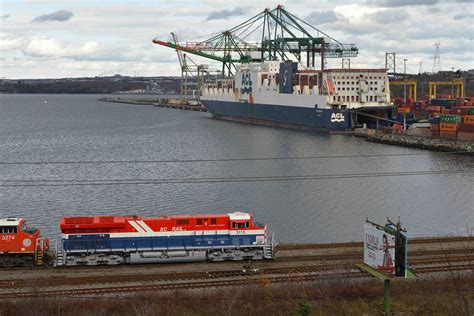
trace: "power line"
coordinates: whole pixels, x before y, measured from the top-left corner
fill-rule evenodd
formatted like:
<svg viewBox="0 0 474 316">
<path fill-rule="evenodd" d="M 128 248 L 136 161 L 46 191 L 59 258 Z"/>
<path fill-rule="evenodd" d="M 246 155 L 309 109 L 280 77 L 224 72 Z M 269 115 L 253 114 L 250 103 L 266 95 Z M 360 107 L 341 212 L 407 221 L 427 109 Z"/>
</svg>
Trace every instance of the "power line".
<svg viewBox="0 0 474 316">
<path fill-rule="evenodd" d="M 205 159 L 176 159 L 154 160 L 101 160 L 93 161 L 95 160 L 75 161 L 28 161 L 18 162 L 0 161 L 0 165 L 40 165 L 69 164 L 115 164 L 138 163 L 188 163 L 211 162 L 225 162 L 248 161 L 258 161 L 281 160 L 299 160 L 322 159 L 334 159 L 357 158 L 397 157 L 398 156 L 419 156 L 432 155 L 435 153 L 430 152 L 426 153 L 406 153 L 384 154 L 346 155 L 335 155 L 313 156 L 278 157 L 268 157 L 246 158 L 227 158 Z M 439 152 L 436 154 L 474 154 L 474 151 L 448 151 L 446 152 Z"/>
<path fill-rule="evenodd" d="M 84 186 L 99 186 L 122 185 L 138 185 L 183 184 L 206 183 L 226 183 L 249 182 L 264 182 L 295 181 L 322 180 L 341 179 L 371 178 L 388 177 L 410 176 L 473 173 L 474 169 L 461 169 L 459 170 L 447 170 L 417 171 L 397 172 L 375 173 L 345 174 L 323 175 L 270 176 L 233 177 L 197 178 L 174 178 L 152 179 L 71 179 L 67 180 L 51 179 L 5 179 L 0 181 L 5 183 L 0 184 L 0 187 L 47 187 Z"/>
</svg>

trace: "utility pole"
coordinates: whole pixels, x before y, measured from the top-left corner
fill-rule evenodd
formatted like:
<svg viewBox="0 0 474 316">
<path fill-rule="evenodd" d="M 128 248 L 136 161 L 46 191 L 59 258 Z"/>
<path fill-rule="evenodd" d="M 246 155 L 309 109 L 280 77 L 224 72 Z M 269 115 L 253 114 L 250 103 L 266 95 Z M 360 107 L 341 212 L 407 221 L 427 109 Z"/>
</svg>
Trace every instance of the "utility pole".
<svg viewBox="0 0 474 316">
<path fill-rule="evenodd" d="M 406 63 L 407 59 L 404 59 L 404 105 L 406 109 L 407 104 L 406 103 Z M 406 131 L 406 112 L 404 112 L 404 131 Z"/>
</svg>

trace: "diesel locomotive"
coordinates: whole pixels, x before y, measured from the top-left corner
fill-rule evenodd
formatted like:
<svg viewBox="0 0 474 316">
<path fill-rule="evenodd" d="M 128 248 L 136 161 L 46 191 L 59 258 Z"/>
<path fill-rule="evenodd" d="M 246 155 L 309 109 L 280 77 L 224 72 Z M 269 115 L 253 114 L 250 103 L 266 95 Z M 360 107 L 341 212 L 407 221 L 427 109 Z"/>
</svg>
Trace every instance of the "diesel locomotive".
<svg viewBox="0 0 474 316">
<path fill-rule="evenodd" d="M 54 265 L 61 266 L 94 265 L 112 265 L 142 263 L 241 260 L 275 259 L 275 245 L 273 235 L 268 233 L 265 225 L 254 222 L 251 214 L 239 212 L 225 214 L 211 214 L 164 216 L 152 218 L 143 218 L 139 216 L 104 216 L 82 217 L 63 217 L 60 222 L 61 237 L 54 247 L 49 248 L 49 239 L 41 238 L 38 230 L 22 230 L 21 225 L 25 225 L 25 219 L 10 219 L 0 220 L 0 223 L 9 223 L 4 230 L 0 230 L 0 266 L 3 259 L 3 266 L 22 265 L 41 265 L 52 261 Z M 29 238 L 34 245 L 22 251 L 20 243 L 13 244 L 10 240 L 24 240 L 27 233 L 32 233 L 34 237 Z M 55 258 L 46 262 L 45 257 Z"/>
</svg>

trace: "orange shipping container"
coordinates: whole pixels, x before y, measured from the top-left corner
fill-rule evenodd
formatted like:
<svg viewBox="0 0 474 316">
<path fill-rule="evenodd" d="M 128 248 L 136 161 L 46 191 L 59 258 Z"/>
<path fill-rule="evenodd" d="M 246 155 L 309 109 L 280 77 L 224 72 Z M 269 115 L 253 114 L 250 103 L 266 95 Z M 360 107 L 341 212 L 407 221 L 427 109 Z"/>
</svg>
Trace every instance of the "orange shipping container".
<svg viewBox="0 0 474 316">
<path fill-rule="evenodd" d="M 458 124 L 452 123 L 440 123 L 440 131 L 443 132 L 443 131 L 448 132 L 457 132 L 458 128 Z"/>
<path fill-rule="evenodd" d="M 447 139 L 456 139 L 457 137 L 457 132 L 451 132 L 445 131 L 441 131 L 440 134 L 440 138 Z"/>
<path fill-rule="evenodd" d="M 410 107 L 400 107 L 397 109 L 398 113 L 410 113 L 411 110 Z"/>
<path fill-rule="evenodd" d="M 466 115 L 462 116 L 462 122 L 465 124 L 470 124 L 468 125 L 474 124 L 474 115 Z"/>
<path fill-rule="evenodd" d="M 427 107 L 428 111 L 433 112 L 441 112 L 442 108 L 441 110 L 441 106 L 429 106 Z"/>
</svg>

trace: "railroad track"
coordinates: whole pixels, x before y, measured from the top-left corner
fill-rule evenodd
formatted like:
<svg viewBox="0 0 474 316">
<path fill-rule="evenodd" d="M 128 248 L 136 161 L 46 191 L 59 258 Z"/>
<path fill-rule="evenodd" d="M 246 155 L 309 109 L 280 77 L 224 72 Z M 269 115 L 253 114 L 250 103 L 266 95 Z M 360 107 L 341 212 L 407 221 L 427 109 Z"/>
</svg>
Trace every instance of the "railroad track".
<svg viewBox="0 0 474 316">
<path fill-rule="evenodd" d="M 84 288 L 78 289 L 62 290 L 28 291 L 2 294 L 2 299 L 17 299 L 31 297 L 55 297 L 93 295 L 105 295 L 125 293 L 134 293 L 155 291 L 162 290 L 195 289 L 209 288 L 230 287 L 246 286 L 251 285 L 266 285 L 272 283 L 305 282 L 326 279 L 334 279 L 334 276 L 317 274 L 309 274 L 305 275 L 262 276 L 254 276 L 250 278 L 207 280 L 167 283 L 163 284 L 145 285 L 114 286 L 108 287 Z M 338 274 L 340 278 L 369 277 L 357 271 L 351 271 Z"/>
<path fill-rule="evenodd" d="M 87 276 L 74 276 L 71 278 L 67 276 L 59 277 L 55 275 L 48 277 L 25 277 L 24 279 L 6 280 L 0 280 L 0 288 L 18 288 L 36 286 L 41 287 L 47 284 L 52 286 L 106 283 L 158 281 L 208 279 L 212 277 L 216 278 L 223 277 L 235 277 L 244 275 L 248 275 L 248 272 L 243 272 L 241 268 L 232 270 L 205 272 L 181 272 L 164 274 L 161 272 L 140 274 L 132 273 L 122 274 L 118 273 L 112 276 L 101 275 Z M 284 273 L 311 272 L 327 270 L 340 271 L 353 267 L 356 263 L 361 261 L 362 256 L 362 252 L 352 252 L 348 253 L 331 255 L 319 255 L 291 256 L 280 258 L 274 262 L 267 262 L 257 265 L 259 273 Z M 474 252 L 468 252 L 464 249 L 453 249 L 449 250 L 427 250 L 417 251 L 410 253 L 409 261 L 409 265 L 416 267 L 444 263 L 474 262 Z M 101 266 L 99 267 L 86 267 L 64 268 L 56 269 L 53 271 L 82 271 L 86 270 L 98 272 L 103 271 L 110 271 L 111 267 Z M 288 263 L 292 266 L 276 267 L 272 265 Z M 305 265 L 296 262 L 313 262 L 319 264 Z M 121 267 L 130 269 L 131 266 L 119 266 L 111 269 L 120 269 Z M 44 270 L 41 268 L 32 268 L 38 271 Z M 241 265 L 242 261 L 237 264 Z"/>
<path fill-rule="evenodd" d="M 157 282 L 180 281 L 208 280 L 213 279 L 246 277 L 258 275 L 268 275 L 312 273 L 328 274 L 334 278 L 342 272 L 350 271 L 359 260 L 353 260 L 355 261 L 336 264 L 333 263 L 302 266 L 301 265 L 280 267 L 265 267 L 257 269 L 216 271 L 210 272 L 166 273 L 114 275 L 113 277 L 107 276 L 91 276 L 70 278 L 66 277 L 60 278 L 55 276 L 47 278 L 26 279 L 13 281 L 9 280 L 0 281 L 0 288 L 9 289 L 17 289 L 33 287 L 55 286 L 76 286 L 98 284 L 109 284 L 139 282 Z M 456 264 L 469 262 L 471 265 L 474 261 L 474 255 L 469 256 L 453 257 L 441 257 L 426 259 L 411 260 L 409 265 L 424 273 L 429 272 L 429 269 L 434 269 L 433 272 L 438 272 L 436 265 L 461 266 Z"/>
<path fill-rule="evenodd" d="M 363 256 L 363 251 L 351 252 L 336 254 L 332 254 L 310 255 L 293 255 L 278 257 L 277 258 L 278 261 L 327 261 L 350 260 L 360 260 Z M 420 250 L 409 252 L 408 253 L 409 258 L 418 257 L 441 256 L 445 257 L 449 257 L 453 255 L 463 255 L 469 253 L 474 257 L 474 246 L 470 249 L 464 249 L 428 250 Z"/>
<path fill-rule="evenodd" d="M 204 272 L 165 274 L 145 274 L 119 275 L 111 277 L 107 276 L 81 277 L 71 278 L 61 278 L 53 277 L 45 279 L 41 278 L 16 281 L 13 283 L 9 280 L 0 281 L 0 287 L 19 288 L 48 285 L 49 286 L 74 285 L 93 284 L 119 283 L 128 282 L 161 281 L 177 281 L 199 280 L 240 277 L 268 274 L 292 274 L 299 273 L 322 272 L 348 270 L 348 265 L 326 265 L 304 266 L 281 267 L 273 268 L 266 268 L 255 270 L 228 270 L 222 271 Z M 353 268 L 352 264 L 349 268 Z"/>
<path fill-rule="evenodd" d="M 453 265 L 441 266 L 425 267 L 421 267 L 417 268 L 415 272 L 418 274 L 433 273 L 443 272 L 460 271 L 471 271 L 471 273 L 474 269 L 474 264 L 470 263 L 471 264 Z"/>
<path fill-rule="evenodd" d="M 216 288 L 225 287 L 235 287 L 253 285 L 263 285 L 296 282 L 298 283 L 328 280 L 333 280 L 338 278 L 345 279 L 351 278 L 370 279 L 369 275 L 353 269 L 338 272 L 337 275 L 321 273 L 309 273 L 272 275 L 252 275 L 248 277 L 232 278 L 226 277 L 226 279 L 190 280 L 183 280 L 161 284 L 122 285 L 118 286 L 84 288 L 53 290 L 41 290 L 4 293 L 2 299 L 19 299 L 33 297 L 56 297 L 61 298 L 68 297 L 118 295 L 125 293 L 136 293 L 168 290 L 191 289 Z M 417 269 L 417 273 L 427 273 L 472 270 L 474 269 L 474 264 L 464 264 L 460 265 L 444 265 L 432 267 L 425 267 Z"/>
<path fill-rule="evenodd" d="M 188 289 L 209 287 L 234 286 L 253 284 L 260 282 L 272 283 L 287 282 L 298 282 L 322 280 L 336 280 L 341 277 L 346 278 L 363 278 L 368 276 L 353 269 L 356 262 L 360 262 L 363 255 L 361 249 L 354 251 L 350 247 L 362 247 L 362 243 L 346 243 L 337 248 L 346 247 L 349 251 L 337 254 L 299 255 L 293 255 L 290 251 L 297 250 L 331 248 L 335 245 L 295 245 L 290 248 L 279 247 L 280 253 L 286 255 L 279 258 L 275 261 L 268 261 L 256 263 L 257 270 L 246 270 L 238 269 L 207 272 L 203 271 L 195 272 L 149 273 L 132 273 L 135 268 L 154 267 L 159 265 L 140 265 L 111 267 L 105 266 L 50 269 L 46 268 L 21 268 L 1 269 L 2 272 L 13 270 L 32 270 L 35 277 L 28 277 L 12 280 L 0 280 L 0 297 L 5 298 L 35 297 L 39 294 L 49 296 L 79 296 L 90 295 L 117 294 L 125 292 L 136 292 L 171 289 Z M 473 270 L 474 250 L 470 243 L 467 248 L 466 242 L 474 241 L 473 237 L 417 239 L 411 243 L 426 245 L 434 243 L 462 243 L 454 249 L 452 244 L 444 249 L 424 249 L 409 251 L 409 266 L 415 268 L 417 274 L 425 274 L 452 271 Z M 97 275 L 81 276 L 74 273 L 63 275 L 57 275 L 71 271 L 90 271 L 94 274 L 103 272 L 118 271 L 110 275 Z M 36 271 L 44 271 L 50 274 L 46 277 L 36 277 Z M 242 266 L 243 262 L 235 262 L 235 265 Z M 54 271 L 52 276 L 49 271 Z M 58 290 L 59 286 L 64 289 Z"/>
<path fill-rule="evenodd" d="M 278 244 L 276 248 L 278 250 L 300 250 L 321 249 L 344 248 L 363 248 L 363 242 L 344 242 L 340 243 L 313 244 Z M 474 237 L 468 236 L 464 237 L 448 237 L 424 238 L 410 239 L 409 242 L 410 245 L 435 244 L 456 243 L 463 242 L 469 242 L 474 243 Z"/>
</svg>

